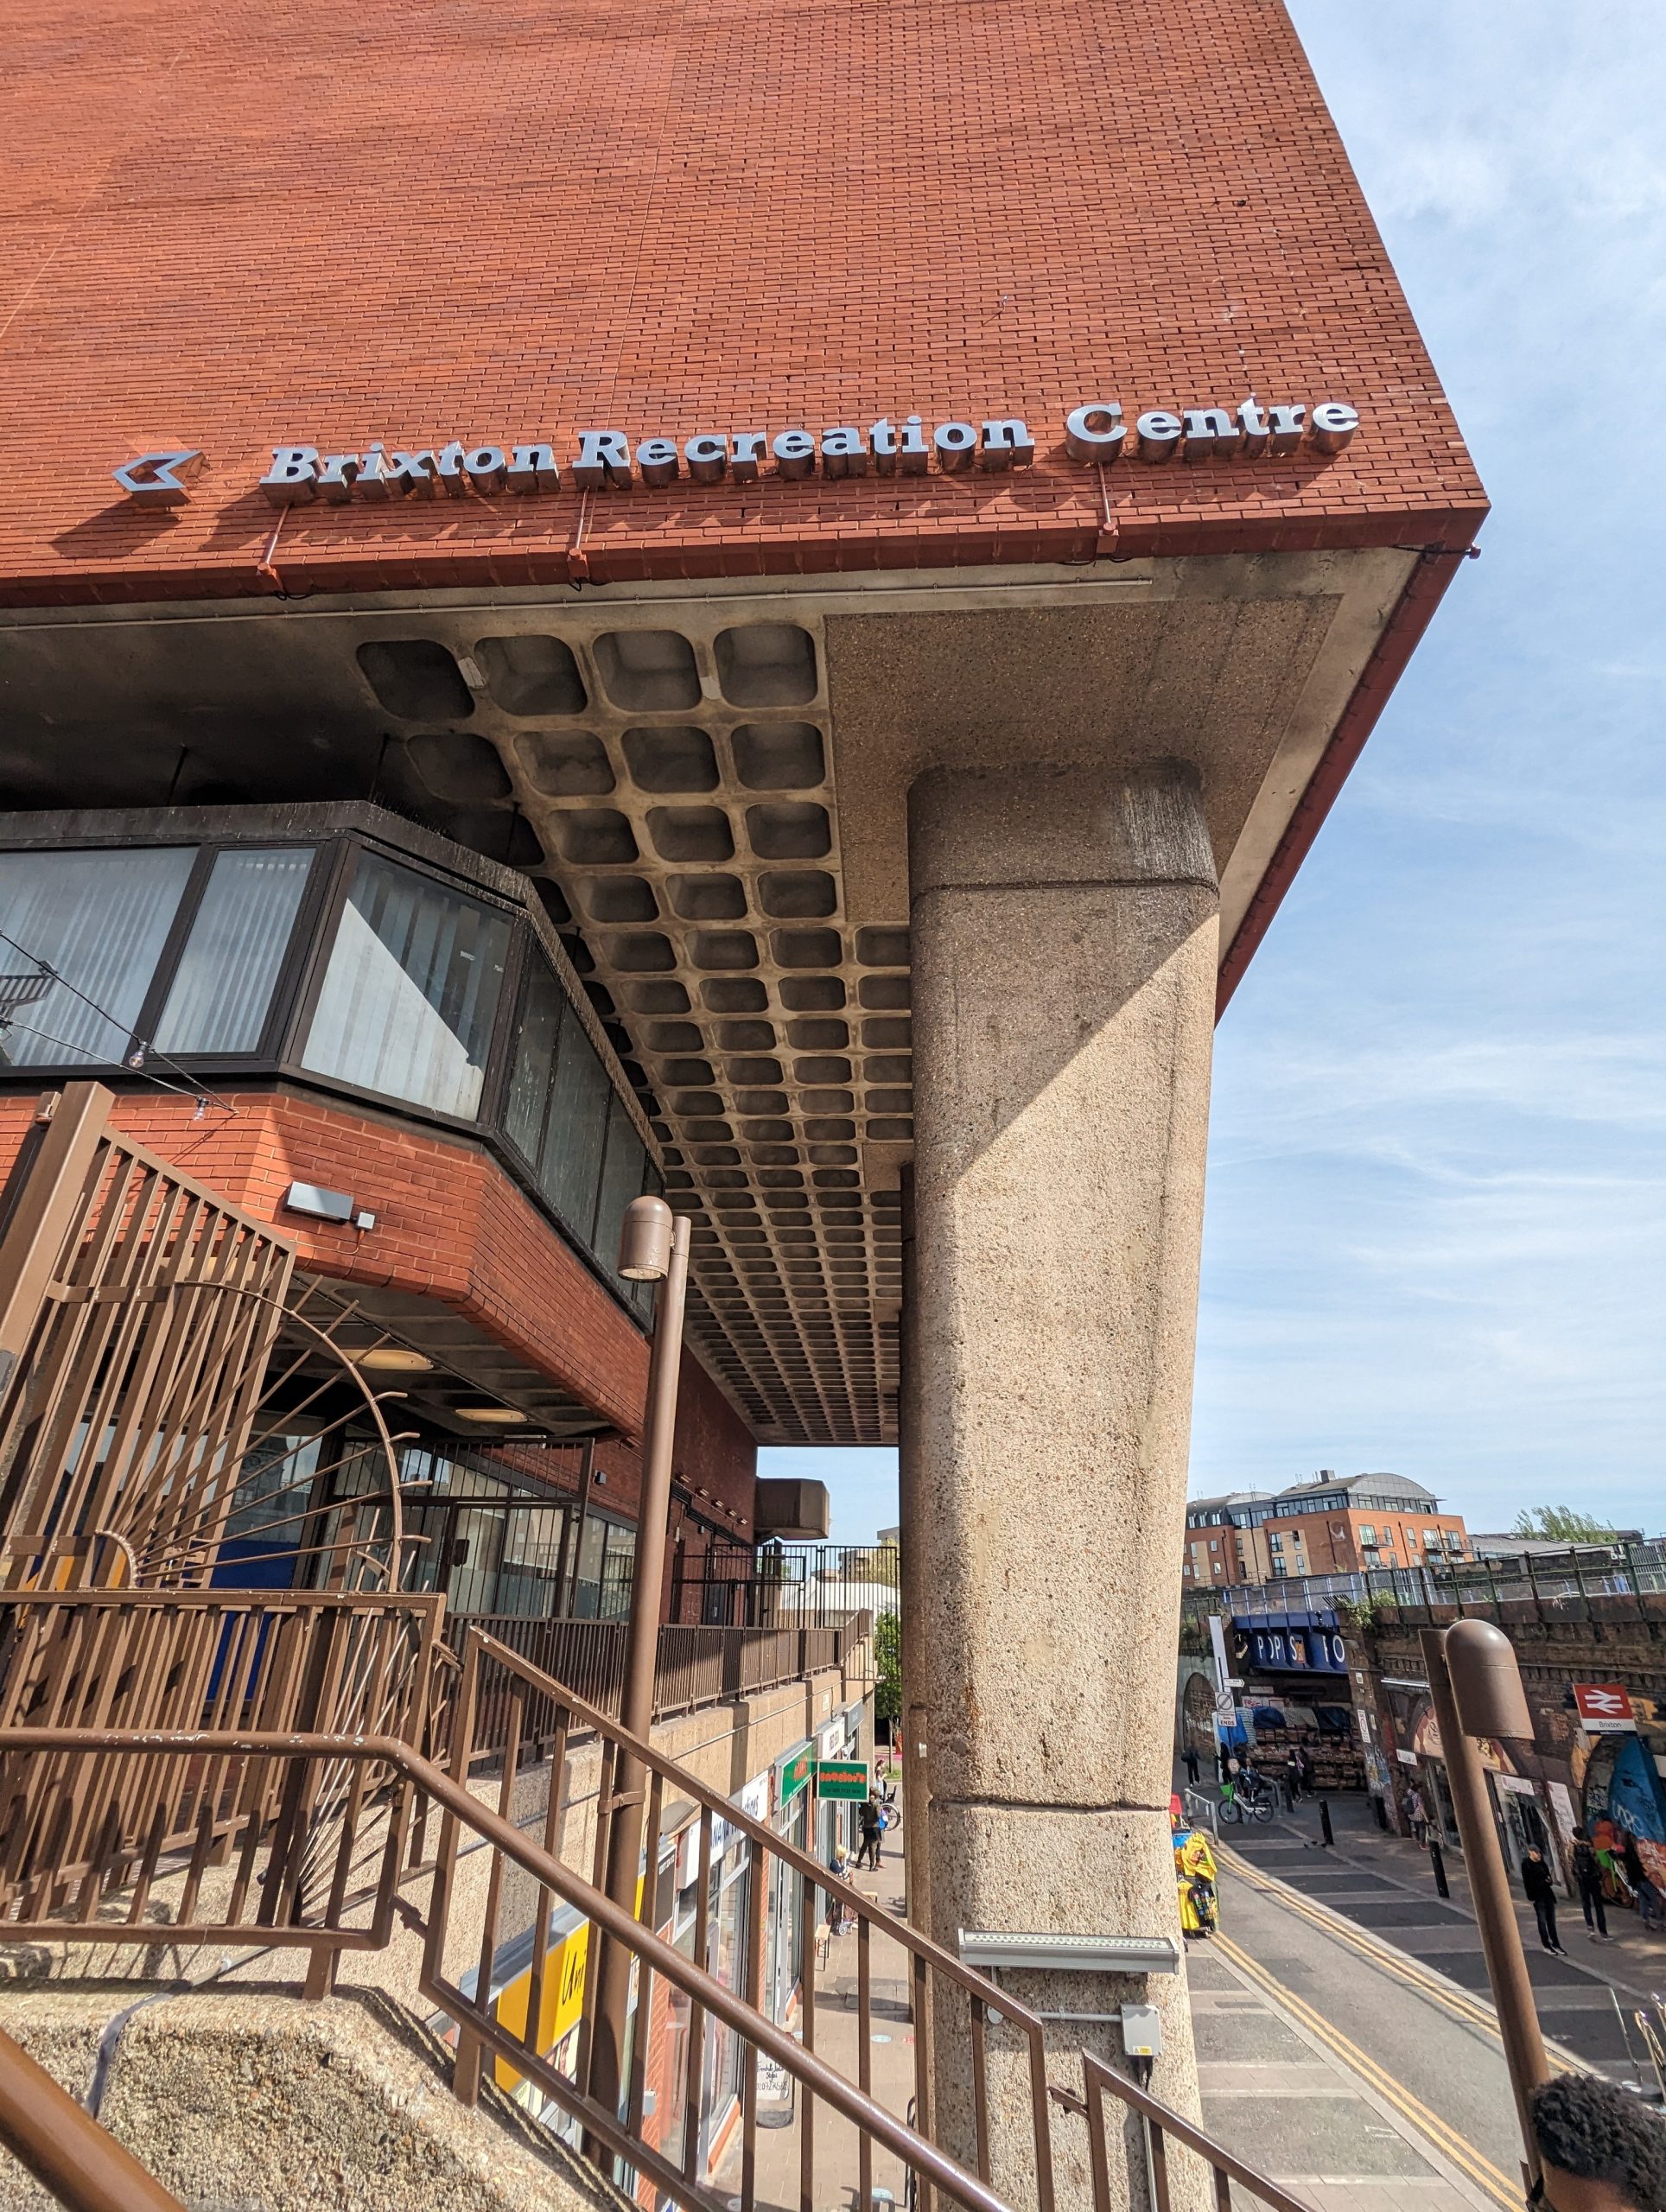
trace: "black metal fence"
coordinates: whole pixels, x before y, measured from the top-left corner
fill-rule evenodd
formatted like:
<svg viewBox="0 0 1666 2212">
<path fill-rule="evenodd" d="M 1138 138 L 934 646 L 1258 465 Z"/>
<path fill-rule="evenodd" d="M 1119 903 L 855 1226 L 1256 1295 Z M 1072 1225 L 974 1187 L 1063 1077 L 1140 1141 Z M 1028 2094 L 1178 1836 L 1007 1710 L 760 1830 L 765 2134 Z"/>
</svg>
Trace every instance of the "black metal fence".
<svg viewBox="0 0 1666 2212">
<path fill-rule="evenodd" d="M 835 1627 L 854 1612 L 900 1611 L 900 1554 L 895 1544 L 864 1546 L 766 1544 L 756 1550 L 748 1546 L 718 1542 L 685 1559 L 680 1552 L 673 1564 L 669 1616 L 671 1621 L 740 1628 L 819 1629 Z"/>
<path fill-rule="evenodd" d="M 1438 1566 L 1286 1578 L 1262 1584 L 1241 1584 L 1184 1592 L 1181 1618 L 1198 1620 L 1213 1612 L 1237 1618 L 1265 1611 L 1332 1609 L 1339 1604 L 1470 1606 L 1533 1599 L 1629 1596 L 1666 1592 L 1666 1539 L 1636 1543 L 1620 1541 Z"/>
</svg>

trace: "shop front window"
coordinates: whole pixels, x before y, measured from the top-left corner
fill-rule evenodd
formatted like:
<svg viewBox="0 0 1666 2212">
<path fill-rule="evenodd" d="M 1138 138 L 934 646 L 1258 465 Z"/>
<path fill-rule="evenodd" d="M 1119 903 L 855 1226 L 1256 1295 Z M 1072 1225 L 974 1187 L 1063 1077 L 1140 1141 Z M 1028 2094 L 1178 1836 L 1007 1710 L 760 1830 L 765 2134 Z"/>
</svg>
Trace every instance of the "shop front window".
<svg viewBox="0 0 1666 2212">
<path fill-rule="evenodd" d="M 82 1061 L 112 1065 L 124 1058 L 190 875 L 195 853 L 189 848 L 0 853 L 0 973 L 29 976 L 46 963 L 59 977 L 39 1000 L 20 1008 L 0 1043 L 0 1064 L 23 1067 Z"/>
<path fill-rule="evenodd" d="M 460 1118 L 472 1118 L 480 1107 L 489 1045 L 509 946 L 509 924 L 506 915 L 377 855 L 360 854 L 308 1034 L 302 1065 L 315 1072 Z"/>
<path fill-rule="evenodd" d="M 709 1970 L 723 1986 L 740 1994 L 744 1990 L 747 1968 L 747 1903 L 751 1871 L 751 1847 L 745 1839 L 732 1840 L 720 1865 L 713 1869 L 709 1933 Z M 704 2118 L 703 2131 L 706 2156 L 711 2158 L 739 2099 L 745 2044 L 728 2024 L 712 2017 L 709 2022 L 703 2099 Z"/>
<path fill-rule="evenodd" d="M 260 1047 L 274 990 L 312 864 L 312 849 L 230 849 L 216 855 L 158 1027 L 156 1043 L 173 1053 L 254 1054 Z"/>
</svg>

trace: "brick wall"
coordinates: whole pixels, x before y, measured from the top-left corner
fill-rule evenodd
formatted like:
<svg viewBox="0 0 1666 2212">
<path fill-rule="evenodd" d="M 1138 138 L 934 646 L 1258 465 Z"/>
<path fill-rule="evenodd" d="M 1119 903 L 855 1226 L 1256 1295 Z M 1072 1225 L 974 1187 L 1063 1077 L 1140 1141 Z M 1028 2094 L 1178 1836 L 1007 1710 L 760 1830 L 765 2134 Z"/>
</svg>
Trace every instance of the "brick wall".
<svg viewBox="0 0 1666 2212">
<path fill-rule="evenodd" d="M 1355 543 L 1467 542 L 1482 497 L 1403 298 L 1283 8 L 1269 0 L 910 0 L 882 9 L 842 0 L 722 0 L 683 11 L 565 1 L 510 14 L 485 0 L 416 12 L 395 0 L 340 8 L 310 0 L 84 0 L 71 29 L 49 0 L 16 0 L 7 14 L 6 130 L 0 148 L 8 250 L 0 276 L 0 599 L 49 601 L 261 592 L 623 578 Z M 757 484 L 307 508 L 276 520 L 256 486 L 277 442 L 340 448 L 550 436 L 565 460 L 581 425 L 648 435 L 858 424 L 918 410 L 926 422 L 1021 414 L 1040 442 L 1037 466 L 1008 474 Z M 1104 481 L 1062 454 L 1064 413 L 1107 396 L 1136 407 L 1235 404 L 1253 391 L 1262 401 L 1349 399 L 1366 423 L 1341 455 L 1114 467 Z M 111 468 L 145 449 L 181 445 L 208 454 L 188 507 L 142 512 L 115 493 Z"/>
<path fill-rule="evenodd" d="M 450 1306 L 555 1379 L 633 1440 L 639 1433 L 648 1368 L 645 1334 L 487 1153 L 470 1140 L 293 1090 L 231 1093 L 229 1114 L 212 1105 L 199 1121 L 192 1101 L 150 1092 L 119 1095 L 111 1115 L 114 1126 L 250 1212 L 276 1222 L 296 1243 L 301 1266 L 344 1281 L 397 1286 Z M 691 1354 L 684 1354 L 677 1466 L 718 1492 L 750 1533 L 755 1450 L 743 1425 Z M 357 1205 L 377 1214 L 377 1229 L 367 1234 L 281 1211 L 281 1198 L 296 1179 L 350 1191 Z M 0 1179 L 9 1172 L 35 1110 L 34 1096 L 0 1097 Z M 602 1462 L 618 1485 L 601 1502 L 628 1499 L 627 1517 L 634 1517 L 639 1460 L 630 1443 L 602 1446 Z"/>
</svg>

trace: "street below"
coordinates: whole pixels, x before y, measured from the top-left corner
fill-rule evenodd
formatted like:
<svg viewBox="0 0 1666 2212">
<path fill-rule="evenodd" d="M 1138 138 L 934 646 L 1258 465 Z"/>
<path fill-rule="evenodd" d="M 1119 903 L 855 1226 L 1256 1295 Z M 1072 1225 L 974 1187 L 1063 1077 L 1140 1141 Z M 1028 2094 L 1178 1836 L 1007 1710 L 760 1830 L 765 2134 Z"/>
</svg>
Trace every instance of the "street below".
<svg viewBox="0 0 1666 2212">
<path fill-rule="evenodd" d="M 1304 1805 L 1269 1826 L 1227 1830 L 1220 1849 L 1222 1923 L 1210 1983 L 1224 1969 L 1256 1993 L 1301 2037 L 1328 2052 L 1475 2192 L 1469 2201 L 1519 2205 L 1519 2144 L 1513 2102 L 1460 1859 L 1450 1864 L 1451 1900 L 1438 1897 L 1426 1853 L 1375 1828 L 1363 1799 L 1331 1800 L 1334 1847 L 1324 1847 L 1317 1807 Z M 1651 2093 L 1655 2084 L 1631 2012 L 1648 2000 L 1658 1943 L 1628 1929 L 1611 1945 L 1589 1944 L 1575 1904 L 1561 1916 L 1567 1958 L 1538 1948 L 1529 1913 L 1521 1906 L 1529 1966 L 1553 2063 L 1579 2062 Z M 1209 2112 L 1217 2133 L 1225 2119 L 1269 2138 L 1235 2146 L 1295 2178 L 1291 2150 L 1275 2140 L 1289 2113 L 1257 2120 L 1253 2106 Z M 1401 2202 L 1424 2202 L 1401 2179 Z M 1341 2193 L 1335 2203 L 1358 2203 L 1358 2194 Z"/>
</svg>

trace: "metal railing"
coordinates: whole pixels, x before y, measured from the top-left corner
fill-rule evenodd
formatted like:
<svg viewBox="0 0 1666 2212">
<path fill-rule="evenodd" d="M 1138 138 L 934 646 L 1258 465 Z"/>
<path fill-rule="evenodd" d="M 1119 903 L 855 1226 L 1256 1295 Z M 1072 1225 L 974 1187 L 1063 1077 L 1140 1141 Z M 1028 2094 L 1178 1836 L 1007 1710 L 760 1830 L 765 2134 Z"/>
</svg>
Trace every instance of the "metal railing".
<svg viewBox="0 0 1666 2212">
<path fill-rule="evenodd" d="M 1144 2132 L 1154 2212 L 1173 2212 L 1169 2144 L 1178 2144 L 1199 2158 L 1209 2171 L 1217 2212 L 1232 2212 L 1232 2186 L 1235 2183 L 1273 2212 L 1308 2212 L 1308 2207 L 1267 2177 L 1260 2175 L 1200 2129 L 1103 2065 L 1096 2056 L 1083 2053 L 1085 2101 L 1055 2088 L 1054 2099 L 1067 2108 L 1084 2112 L 1088 2124 L 1093 2196 L 1096 2212 L 1103 2212 L 1111 2200 L 1111 2176 L 1104 2098 L 1111 2094 L 1140 2119 Z"/>
<path fill-rule="evenodd" d="M 16 1725 L 105 1731 L 248 1728 L 275 1735 L 296 1728 L 401 1736 L 420 1745 L 431 1725 L 430 1686 L 442 1601 L 433 1598 L 344 1593 L 126 1590 L 6 1594 L 0 1598 L 0 1732 Z M 320 1771 L 309 1798 L 286 1805 L 275 1767 L 227 1778 L 200 1755 L 163 1764 L 112 1755 L 96 1764 L 45 1758 L 0 1758 L 0 1923 L 49 1929 L 67 1907 L 91 1920 L 111 1885 L 125 1889 L 136 1919 L 170 1853 L 190 1853 L 190 1866 L 175 1898 L 190 1917 L 212 1859 L 236 1832 L 256 1837 L 284 1822 L 297 1835 L 327 1827 L 352 1776 L 346 1767 Z"/>
<path fill-rule="evenodd" d="M 307 1994 L 327 1994 L 343 1949 L 383 1949 L 414 1926 L 423 1939 L 418 1987 L 455 2037 L 455 2094 L 472 2104 L 489 2064 L 498 2082 L 626 2183 L 701 2212 L 749 2212 L 797 2184 L 802 2212 L 841 2193 L 831 2167 L 866 2205 L 884 2193 L 931 2212 L 934 2193 L 970 2212 L 1002 2212 L 1008 2201 L 1053 2212 L 1053 2103 L 1086 2117 L 1096 2212 L 1112 2212 L 1149 2184 L 1166 2212 L 1171 2143 L 1205 2160 L 1221 2208 L 1235 2179 L 1279 2212 L 1294 2202 L 1120 2074 L 1086 2059 L 1082 2099 L 1052 2087 L 1040 2017 L 825 1867 L 816 1855 L 664 1756 L 506 1645 L 471 1629 L 457 1673 L 445 1664 L 446 1764 L 393 1734 L 298 1728 L 0 1726 L 0 1772 L 51 1771 L 76 1797 L 151 1806 L 155 1835 L 177 1840 L 131 1855 L 142 1820 L 125 1810 L 115 1824 L 126 1846 L 98 1858 L 71 1891 L 9 1892 L 0 1936 L 143 1946 L 248 1943 L 269 1979 L 286 1951 L 308 1951 Z M 634 1965 L 636 2032 L 620 2108 L 604 2110 L 586 2087 L 604 1943 L 622 1944 Z M 602 1891 L 611 1820 L 633 1791 L 645 1796 L 647 1847 L 638 1914 L 628 1914 Z M 913 2035 L 905 2113 L 887 2108 L 874 2079 L 880 2025 Z M 818 1987 L 817 1937 L 837 1923 L 855 1970 Z M 1122 2134 L 1113 2145 L 1104 2115 L 1107 2094 L 1123 2107 Z M 438 1844 L 430 1863 L 413 1846 L 438 1815 Z M 994 2181 L 995 2113 L 1001 2113 L 1001 2190 Z M 0 1866 L 13 1864 L 13 1839 L 0 1834 Z M 944 2034 L 954 2037 L 955 2065 L 939 2063 Z"/>
<path fill-rule="evenodd" d="M 1332 1609 L 1339 1602 L 1364 1605 L 1376 1601 L 1406 1606 L 1453 1605 L 1459 1608 L 1523 1601 L 1666 1593 L 1666 1541 L 1574 1548 L 1555 1554 L 1528 1554 L 1499 1559 L 1283 1578 L 1262 1584 L 1237 1584 L 1184 1592 L 1182 1618 L 1199 1620 L 1215 1611 L 1237 1618 L 1251 1613 Z"/>
<path fill-rule="evenodd" d="M 658 1719 L 798 1681 L 817 1671 L 846 1666 L 873 1635 L 870 1615 L 850 1615 L 836 1627 L 766 1630 L 667 1624 L 659 1631 L 654 1710 Z M 471 1628 L 493 1639 L 556 1679 L 614 1719 L 620 1709 L 627 1628 L 624 1622 L 529 1618 L 522 1616 L 452 1615 L 448 1628 L 459 1643 Z"/>
<path fill-rule="evenodd" d="M 689 1557 L 679 1551 L 672 1567 L 670 1618 L 741 1627 L 831 1627 L 852 1611 L 894 1610 L 900 1604 L 900 1553 L 897 1545 L 853 1546 L 766 1543 L 760 1548 L 718 1541 Z"/>
</svg>

